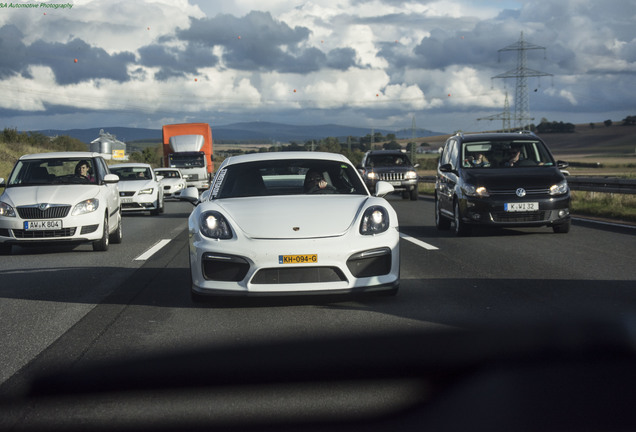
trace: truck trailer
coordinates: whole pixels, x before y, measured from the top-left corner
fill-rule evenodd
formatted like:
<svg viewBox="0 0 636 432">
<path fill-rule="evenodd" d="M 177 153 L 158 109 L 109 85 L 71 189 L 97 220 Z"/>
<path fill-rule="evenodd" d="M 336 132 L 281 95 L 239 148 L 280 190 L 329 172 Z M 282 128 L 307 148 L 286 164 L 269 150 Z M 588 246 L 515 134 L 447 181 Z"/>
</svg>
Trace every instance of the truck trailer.
<svg viewBox="0 0 636 432">
<path fill-rule="evenodd" d="M 182 124 L 171 124 L 163 126 L 163 139 L 164 167 L 179 168 L 186 181 L 187 186 L 193 186 L 199 189 L 208 189 L 214 170 L 212 147 L 213 149 L 213 142 L 211 128 L 208 123 L 184 123 Z"/>
</svg>

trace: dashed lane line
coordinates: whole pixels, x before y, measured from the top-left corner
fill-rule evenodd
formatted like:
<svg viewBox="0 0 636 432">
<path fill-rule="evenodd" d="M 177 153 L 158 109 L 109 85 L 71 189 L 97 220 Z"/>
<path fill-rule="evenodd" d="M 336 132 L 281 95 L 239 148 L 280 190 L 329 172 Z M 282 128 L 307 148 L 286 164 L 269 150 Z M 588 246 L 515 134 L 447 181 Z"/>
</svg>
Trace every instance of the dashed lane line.
<svg viewBox="0 0 636 432">
<path fill-rule="evenodd" d="M 151 257 L 165 246 L 172 240 L 169 239 L 162 239 L 150 248 L 145 252 L 133 260 L 138 261 L 144 261 L 150 258 Z"/>
<path fill-rule="evenodd" d="M 400 233 L 400 237 L 410 242 L 427 250 L 438 250 L 438 248 L 434 246 L 422 241 L 415 238 L 407 235 L 403 233 Z"/>
</svg>

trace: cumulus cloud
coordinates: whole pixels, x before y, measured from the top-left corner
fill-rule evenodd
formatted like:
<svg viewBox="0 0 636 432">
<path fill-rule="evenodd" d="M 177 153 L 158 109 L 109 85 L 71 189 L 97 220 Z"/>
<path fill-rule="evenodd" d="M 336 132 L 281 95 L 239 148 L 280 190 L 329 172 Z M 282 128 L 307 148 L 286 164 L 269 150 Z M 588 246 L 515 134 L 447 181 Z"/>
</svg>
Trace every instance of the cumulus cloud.
<svg viewBox="0 0 636 432">
<path fill-rule="evenodd" d="M 129 123 L 149 123 L 193 115 L 230 122 L 264 118 L 286 122 L 306 122 L 310 119 L 361 125 L 371 124 L 392 127 L 416 114 L 426 119 L 447 112 L 446 122 L 436 117 L 434 126 L 418 122 L 418 126 L 449 130 L 468 129 L 457 121 L 502 110 L 507 93 L 513 106 L 515 79 L 495 80 L 491 78 L 517 67 L 517 53 L 500 50 L 518 41 L 523 31 L 524 39 L 546 50 L 527 51 L 527 67 L 553 75 L 552 80 L 529 79 L 530 105 L 537 118 L 554 112 L 589 114 L 621 111 L 630 114 L 636 67 L 636 40 L 633 29 L 636 1 L 546 0 L 473 2 L 466 0 L 344 0 L 337 3 L 321 0 L 207 2 L 202 0 L 82 1 L 69 10 L 44 15 L 39 11 L 12 10 L 0 15 L 0 88 L 4 96 L 0 105 L 10 126 L 33 121 L 32 112 L 60 120 L 58 113 L 81 112 L 92 119 L 92 113 L 128 112 Z M 39 129 L 42 125 L 23 126 Z"/>
</svg>

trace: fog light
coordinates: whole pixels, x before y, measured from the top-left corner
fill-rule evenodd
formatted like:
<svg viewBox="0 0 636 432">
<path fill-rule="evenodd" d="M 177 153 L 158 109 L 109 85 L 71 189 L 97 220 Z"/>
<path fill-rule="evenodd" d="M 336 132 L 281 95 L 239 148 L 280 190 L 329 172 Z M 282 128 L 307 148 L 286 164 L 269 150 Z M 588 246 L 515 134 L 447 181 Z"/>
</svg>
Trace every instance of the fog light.
<svg viewBox="0 0 636 432">
<path fill-rule="evenodd" d="M 474 220 L 480 220 L 480 214 L 476 213 L 475 213 L 471 215 L 471 218 Z"/>
<path fill-rule="evenodd" d="M 558 214 L 560 218 L 562 218 L 568 215 L 569 213 L 569 209 L 561 209 Z"/>
</svg>

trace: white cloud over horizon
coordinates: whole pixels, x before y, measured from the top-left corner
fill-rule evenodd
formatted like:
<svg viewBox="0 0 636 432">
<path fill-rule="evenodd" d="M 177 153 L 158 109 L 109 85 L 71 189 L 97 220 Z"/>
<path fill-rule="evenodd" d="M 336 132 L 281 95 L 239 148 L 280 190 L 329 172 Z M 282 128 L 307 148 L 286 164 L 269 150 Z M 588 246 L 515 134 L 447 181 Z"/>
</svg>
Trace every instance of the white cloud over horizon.
<svg viewBox="0 0 636 432">
<path fill-rule="evenodd" d="M 0 8 L 0 126 L 29 130 L 127 126 L 157 128 L 167 122 L 205 121 L 217 125 L 256 120 L 295 124 L 317 124 L 330 123 L 390 129 L 409 128 L 414 117 L 418 127 L 443 132 L 495 129 L 501 124 L 476 120 L 502 112 L 506 95 L 514 108 L 515 79 L 491 79 L 516 67 L 516 52 L 497 52 L 519 40 L 522 31 L 525 40 L 546 49 L 527 51 L 527 67 L 553 76 L 528 79 L 530 114 L 536 119 L 582 123 L 635 116 L 636 50 L 636 0 L 609 0 L 600 4 L 591 0 L 567 0 L 556 3 L 548 0 L 432 1 L 366 0 L 257 1 L 153 0 L 75 0 L 71 9 L 36 8 L 32 9 Z"/>
</svg>

